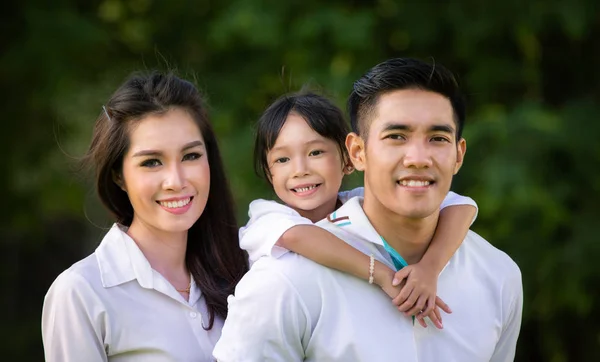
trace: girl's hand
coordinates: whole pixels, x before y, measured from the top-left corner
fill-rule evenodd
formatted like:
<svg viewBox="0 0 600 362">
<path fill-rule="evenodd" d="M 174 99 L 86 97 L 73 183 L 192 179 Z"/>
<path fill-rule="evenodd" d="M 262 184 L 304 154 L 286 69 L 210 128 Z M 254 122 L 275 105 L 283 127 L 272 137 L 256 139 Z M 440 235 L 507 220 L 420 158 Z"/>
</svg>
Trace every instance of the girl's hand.
<svg viewBox="0 0 600 362">
<path fill-rule="evenodd" d="M 436 327 L 440 329 L 443 328 L 441 315 L 439 309 L 440 308 L 447 313 L 453 313 L 448 306 L 442 299 L 436 296 L 438 275 L 431 267 L 418 263 L 405 267 L 396 273 L 392 282 L 393 287 L 400 286 L 402 291 L 393 298 L 393 303 L 397 306 L 399 311 L 404 312 L 406 316 L 415 316 L 420 324 L 426 328 L 424 317 L 429 317 Z"/>
</svg>

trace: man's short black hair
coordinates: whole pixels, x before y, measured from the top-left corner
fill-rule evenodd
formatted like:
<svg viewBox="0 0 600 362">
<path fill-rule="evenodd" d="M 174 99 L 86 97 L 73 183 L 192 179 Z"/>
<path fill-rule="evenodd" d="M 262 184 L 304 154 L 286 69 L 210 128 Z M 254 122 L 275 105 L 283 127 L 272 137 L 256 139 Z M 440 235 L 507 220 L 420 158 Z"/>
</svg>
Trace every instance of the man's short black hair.
<svg viewBox="0 0 600 362">
<path fill-rule="evenodd" d="M 461 139 L 465 118 L 465 103 L 457 82 L 453 74 L 443 66 L 411 58 L 393 58 L 385 61 L 375 66 L 354 83 L 353 88 L 348 100 L 348 111 L 350 118 L 352 131 L 367 139 L 369 126 L 380 96 L 388 92 L 405 89 L 418 89 L 435 92 L 447 98 L 452 105 L 456 126 L 456 140 Z"/>
</svg>

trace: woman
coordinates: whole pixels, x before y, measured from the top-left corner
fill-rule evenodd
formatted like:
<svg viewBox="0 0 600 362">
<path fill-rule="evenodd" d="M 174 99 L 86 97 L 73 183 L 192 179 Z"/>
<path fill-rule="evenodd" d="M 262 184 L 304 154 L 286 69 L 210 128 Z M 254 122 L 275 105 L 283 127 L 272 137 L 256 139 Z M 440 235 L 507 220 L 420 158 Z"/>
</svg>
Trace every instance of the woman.
<svg viewBox="0 0 600 362">
<path fill-rule="evenodd" d="M 102 202 L 114 216 L 116 222 L 93 254 L 73 265 L 56 279 L 45 298 L 42 320 L 43 342 L 47 361 L 197 361 L 212 360 L 211 355 L 227 313 L 227 297 L 248 268 L 247 255 L 238 246 L 237 228 L 232 200 L 215 137 L 198 90 L 190 83 L 171 74 L 152 73 L 147 75 L 134 75 L 120 87 L 106 104 L 96 123 L 86 159 L 95 170 L 97 191 Z"/>
</svg>

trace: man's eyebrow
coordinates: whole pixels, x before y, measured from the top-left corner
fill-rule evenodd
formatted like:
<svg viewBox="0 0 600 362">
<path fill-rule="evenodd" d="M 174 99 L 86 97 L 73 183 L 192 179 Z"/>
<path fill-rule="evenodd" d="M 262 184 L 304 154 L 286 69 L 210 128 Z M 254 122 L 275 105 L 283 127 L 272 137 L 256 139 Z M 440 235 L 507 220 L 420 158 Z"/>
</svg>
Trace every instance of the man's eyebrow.
<svg viewBox="0 0 600 362">
<path fill-rule="evenodd" d="M 139 151 L 132 155 L 132 157 L 153 156 L 161 156 L 162 152 L 158 150 L 153 150 L 149 149 L 151 150 L 143 150 Z M 200 146 L 202 146 L 205 144 L 200 140 L 195 140 L 197 141 L 193 141 L 186 144 L 182 147 L 182 151 L 185 151 L 192 148 Z"/>
<path fill-rule="evenodd" d="M 382 130 L 383 132 L 392 131 L 407 131 L 409 132 L 413 130 L 411 126 L 397 122 L 389 122 L 384 125 L 384 126 Z"/>
<path fill-rule="evenodd" d="M 438 125 L 434 125 L 429 128 L 429 131 L 440 132 L 448 133 L 452 134 L 455 133 L 455 129 L 451 125 L 445 124 L 440 124 Z"/>
</svg>

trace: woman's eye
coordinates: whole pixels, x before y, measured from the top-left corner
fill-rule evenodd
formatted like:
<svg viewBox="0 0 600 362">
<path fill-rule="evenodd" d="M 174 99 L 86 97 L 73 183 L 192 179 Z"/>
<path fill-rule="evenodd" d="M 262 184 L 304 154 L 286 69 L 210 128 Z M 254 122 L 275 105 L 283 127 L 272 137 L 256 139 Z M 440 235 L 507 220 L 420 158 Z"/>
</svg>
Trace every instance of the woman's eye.
<svg viewBox="0 0 600 362">
<path fill-rule="evenodd" d="M 320 150 L 314 150 L 309 153 L 309 156 L 317 156 L 324 153 L 324 151 Z"/>
<path fill-rule="evenodd" d="M 157 159 L 150 159 L 143 161 L 141 164 L 142 167 L 147 167 L 151 168 L 156 167 L 161 165 L 160 161 Z"/>
<path fill-rule="evenodd" d="M 276 159 L 275 159 L 274 163 L 284 163 L 290 160 L 289 159 L 288 157 L 281 157 Z"/>
<path fill-rule="evenodd" d="M 183 158 L 184 161 L 189 160 L 194 160 L 199 159 L 202 155 L 202 154 L 194 152 L 192 153 L 186 154 Z"/>
</svg>

